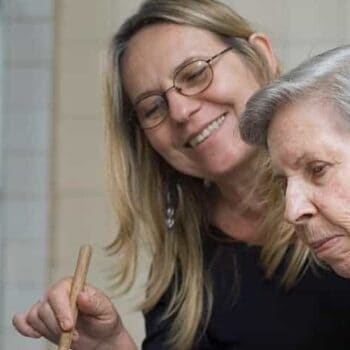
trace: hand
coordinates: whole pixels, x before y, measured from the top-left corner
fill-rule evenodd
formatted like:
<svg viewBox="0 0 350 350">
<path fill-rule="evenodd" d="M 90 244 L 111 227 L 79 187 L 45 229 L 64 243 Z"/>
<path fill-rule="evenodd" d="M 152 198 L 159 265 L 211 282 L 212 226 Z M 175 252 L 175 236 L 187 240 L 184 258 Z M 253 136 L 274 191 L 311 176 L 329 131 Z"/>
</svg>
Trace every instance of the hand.
<svg viewBox="0 0 350 350">
<path fill-rule="evenodd" d="M 110 299 L 99 290 L 91 286 L 87 285 L 82 292 L 78 295 L 77 302 L 79 313 L 73 336 L 72 349 L 77 350 L 95 350 L 136 349 L 136 345 L 124 327 L 118 314 Z M 47 290 L 42 300 L 32 305 L 27 312 L 16 314 L 13 319 L 13 325 L 22 335 L 33 338 L 38 338 L 42 336 L 54 343 L 58 343 L 62 331 L 69 331 L 74 328 L 72 311 L 69 302 L 69 295 L 71 287 L 72 278 L 68 278 L 59 281 Z"/>
</svg>

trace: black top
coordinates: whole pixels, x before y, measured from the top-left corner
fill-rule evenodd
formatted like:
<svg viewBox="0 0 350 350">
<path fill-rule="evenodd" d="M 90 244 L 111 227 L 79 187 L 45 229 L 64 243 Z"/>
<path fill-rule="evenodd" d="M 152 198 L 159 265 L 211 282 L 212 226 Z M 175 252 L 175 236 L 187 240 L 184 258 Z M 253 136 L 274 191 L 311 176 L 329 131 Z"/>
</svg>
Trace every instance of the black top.
<svg viewBox="0 0 350 350">
<path fill-rule="evenodd" d="M 204 242 L 204 256 L 206 268 L 210 272 L 213 282 L 214 304 L 208 327 L 194 349 L 207 350 L 262 350 L 306 350 L 315 349 L 334 350 L 350 349 L 350 279 L 344 279 L 329 271 L 314 271 L 310 268 L 294 288 L 288 291 L 279 285 L 279 277 L 266 281 L 260 261 L 260 248 L 249 246 L 244 243 L 225 243 L 213 238 L 206 238 Z M 153 310 L 146 314 L 146 338 L 143 343 L 143 350 L 161 350 L 170 349 L 165 342 L 170 321 L 159 321 L 166 307 L 170 293 L 166 293 Z M 223 235 L 216 229 L 212 229 L 215 235 Z"/>
</svg>

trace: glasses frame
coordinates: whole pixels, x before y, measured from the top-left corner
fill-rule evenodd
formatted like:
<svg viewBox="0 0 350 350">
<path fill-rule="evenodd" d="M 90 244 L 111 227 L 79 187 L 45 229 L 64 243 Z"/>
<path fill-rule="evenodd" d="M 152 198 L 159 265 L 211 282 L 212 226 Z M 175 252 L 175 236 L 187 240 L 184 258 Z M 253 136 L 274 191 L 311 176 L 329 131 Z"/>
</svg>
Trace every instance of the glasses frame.
<svg viewBox="0 0 350 350">
<path fill-rule="evenodd" d="M 134 114 L 140 128 L 145 129 L 151 129 L 156 127 L 162 123 L 167 117 L 169 113 L 165 113 L 163 118 L 158 121 L 155 125 L 147 126 L 142 125 L 142 124 L 137 117 L 136 106 L 145 99 L 151 96 L 160 96 L 166 103 L 168 105 L 167 93 L 173 89 L 174 89 L 180 94 L 184 96 L 195 96 L 201 93 L 207 89 L 211 84 L 213 80 L 214 76 L 214 71 L 212 66 L 212 62 L 217 58 L 233 49 L 233 46 L 229 46 L 224 49 L 223 50 L 207 59 L 196 59 L 188 63 L 183 66 L 174 74 L 173 79 L 173 84 L 168 88 L 162 92 L 156 93 L 153 92 L 147 95 L 142 96 L 142 98 L 136 100 L 136 101 L 132 108 L 133 114 Z M 196 62 L 205 62 L 208 66 L 211 73 L 211 77 L 206 86 L 201 90 L 197 92 L 188 94 L 182 92 L 182 88 L 176 85 L 176 79 L 179 74 L 187 67 Z"/>
</svg>

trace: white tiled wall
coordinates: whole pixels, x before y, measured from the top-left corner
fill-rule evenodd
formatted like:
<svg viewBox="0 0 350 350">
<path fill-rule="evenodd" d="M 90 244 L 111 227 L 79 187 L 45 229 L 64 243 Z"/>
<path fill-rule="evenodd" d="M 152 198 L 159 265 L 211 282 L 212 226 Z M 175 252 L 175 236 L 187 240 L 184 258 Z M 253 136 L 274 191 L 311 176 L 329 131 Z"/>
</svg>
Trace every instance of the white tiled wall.
<svg viewBox="0 0 350 350">
<path fill-rule="evenodd" d="M 3 157 L 3 183 L 0 200 L 0 349 L 43 350 L 47 343 L 43 341 L 33 341 L 16 335 L 10 325 L 10 318 L 15 311 L 24 309 L 40 296 L 48 281 L 72 272 L 77 249 L 82 242 L 93 243 L 96 248 L 88 278 L 102 288 L 106 285 L 98 257 L 103 254 L 100 247 L 106 244 L 108 236 L 113 234 L 110 214 L 108 210 L 104 170 L 104 151 L 100 69 L 101 59 L 107 39 L 128 14 L 134 11 L 141 0 L 1 0 L 2 19 L 6 28 L 4 53 L 5 75 L 2 82 L 4 106 L 3 120 L 4 132 L 0 140 Z M 269 34 L 283 67 L 288 69 L 310 56 L 331 47 L 350 42 L 350 0 L 223 0 L 250 21 L 254 27 Z M 116 301 L 125 323 L 140 344 L 143 335 L 143 327 L 140 315 L 130 312 L 135 304 L 135 292 L 130 296 Z M 54 65 L 51 61 L 55 36 Z M 54 17 L 56 32 L 53 36 Z M 52 84 L 55 88 L 54 98 L 52 92 Z M 52 120 L 53 104 L 55 119 Z"/>
<path fill-rule="evenodd" d="M 269 34 L 271 38 L 278 56 L 284 69 L 289 69 L 311 56 L 326 50 L 342 44 L 350 43 L 350 0 L 232 0 L 225 0 L 224 2 L 230 5 L 246 18 L 247 18 L 254 27 Z"/>
<path fill-rule="evenodd" d="M 0 349 L 24 349 L 25 350 L 44 349 L 47 343 L 42 340 L 37 341 L 25 340 L 17 335 L 11 325 L 11 318 L 16 311 L 23 310 L 42 294 L 48 279 L 48 257 L 49 189 L 49 181 L 52 105 L 52 74 L 53 34 L 53 0 L 3 0 L 1 4 L 1 20 L 4 28 L 3 37 L 4 42 L 3 51 L 4 78 L 1 82 L 2 86 L 3 110 L 2 109 L 3 133 L 0 140 L 2 153 L 1 222 L 1 279 L 0 302 L 1 309 L 0 318 Z"/>
</svg>

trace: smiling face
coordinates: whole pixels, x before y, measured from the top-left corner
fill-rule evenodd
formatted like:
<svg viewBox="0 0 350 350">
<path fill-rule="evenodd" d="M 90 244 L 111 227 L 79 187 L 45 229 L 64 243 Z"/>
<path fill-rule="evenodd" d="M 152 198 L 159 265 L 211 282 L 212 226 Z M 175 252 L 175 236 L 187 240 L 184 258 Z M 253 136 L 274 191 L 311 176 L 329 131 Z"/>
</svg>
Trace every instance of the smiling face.
<svg viewBox="0 0 350 350">
<path fill-rule="evenodd" d="M 276 113 L 268 130 L 268 146 L 277 179 L 283 184 L 286 201 L 285 218 L 296 226 L 297 231 L 308 245 L 313 249 L 317 257 L 329 264 L 338 274 L 350 278 L 350 124 L 330 102 L 321 101 L 315 98 L 310 98 L 292 105 L 288 105 Z"/>
<path fill-rule="evenodd" d="M 166 94 L 169 111 L 168 117 L 157 126 L 153 128 L 144 130 L 145 134 L 153 148 L 171 165 L 179 171 L 186 174 L 214 181 L 240 169 L 254 153 L 254 147 L 248 145 L 241 140 L 238 127 L 238 118 L 244 109 L 246 101 L 260 87 L 253 74 L 234 51 L 229 51 L 212 62 L 214 74 L 212 82 L 206 90 L 195 96 L 184 96 L 174 89 L 169 90 Z M 174 72 L 185 63 L 194 59 L 207 59 L 223 50 L 228 46 L 210 32 L 189 26 L 184 26 L 173 24 L 157 24 L 146 27 L 134 35 L 129 42 L 122 61 L 123 82 L 127 94 L 133 103 L 142 95 L 149 92 L 163 92 L 173 85 Z"/>
</svg>

